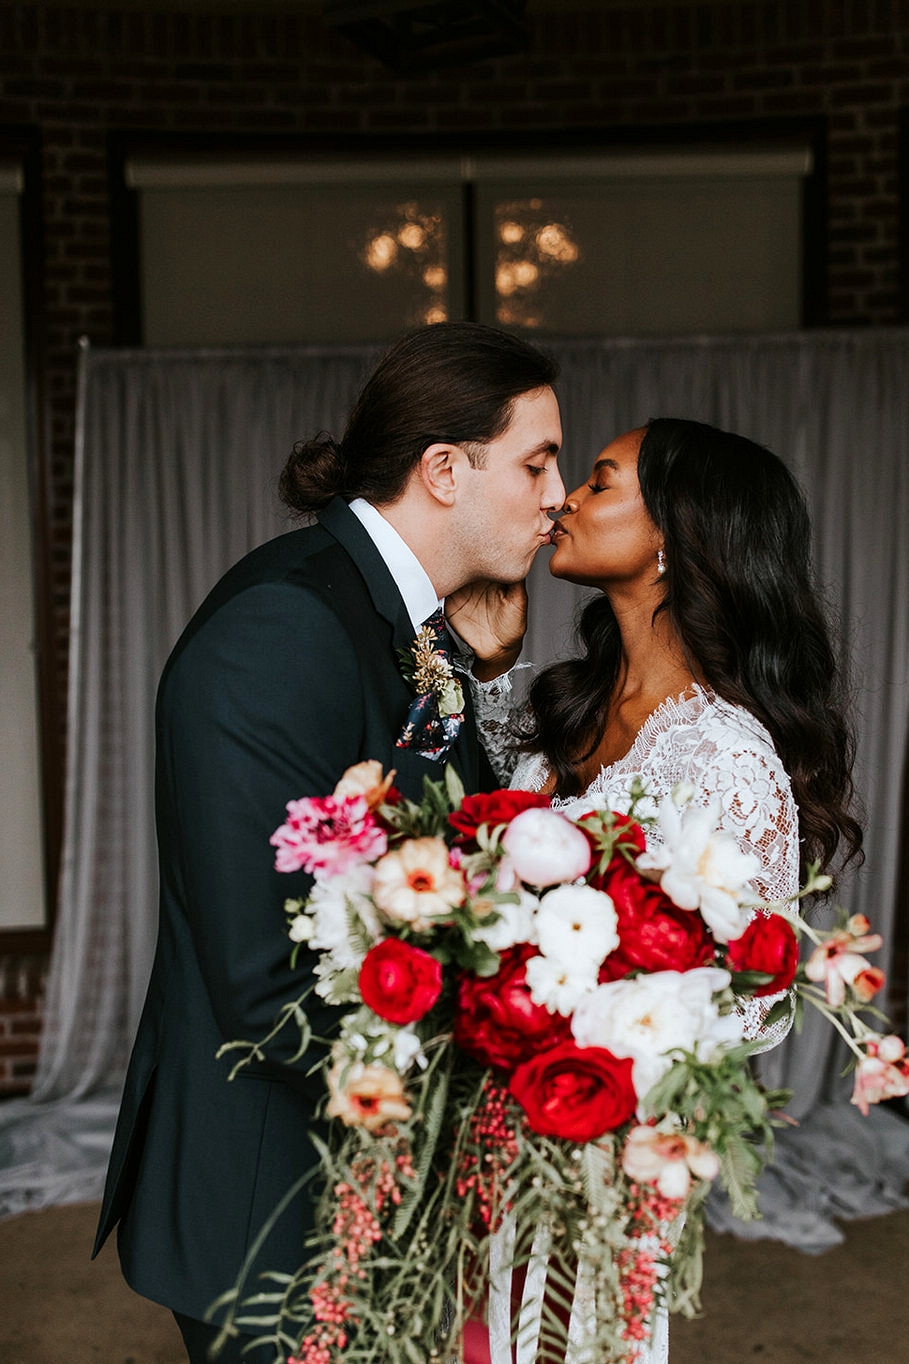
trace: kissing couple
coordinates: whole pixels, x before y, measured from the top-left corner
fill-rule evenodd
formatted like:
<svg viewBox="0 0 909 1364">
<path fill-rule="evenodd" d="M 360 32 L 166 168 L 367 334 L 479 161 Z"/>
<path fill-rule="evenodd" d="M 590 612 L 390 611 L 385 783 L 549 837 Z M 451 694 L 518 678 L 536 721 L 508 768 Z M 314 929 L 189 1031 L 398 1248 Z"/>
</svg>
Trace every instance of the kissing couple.
<svg viewBox="0 0 909 1364">
<path fill-rule="evenodd" d="M 339 442 L 323 434 L 296 447 L 281 477 L 282 496 L 311 522 L 256 549 L 225 574 L 190 621 L 164 669 L 156 706 L 156 805 L 160 876 L 160 916 L 154 968 L 126 1080 L 95 1253 L 116 1224 L 122 1271 L 133 1289 L 174 1311 L 191 1364 L 203 1364 L 219 1329 L 205 1320 L 210 1305 L 231 1285 L 282 1195 L 318 1159 L 310 1137 L 324 1095 L 312 1058 L 275 1047 L 228 1084 L 218 1049 L 235 1038 L 267 1036 L 282 1005 L 300 995 L 300 968 L 291 970 L 284 901 L 308 893 L 310 877 L 277 873 L 268 841 L 290 796 L 324 795 L 350 766 L 377 759 L 404 795 L 419 800 L 424 780 L 452 764 L 469 794 L 510 785 L 545 792 L 569 814 L 589 803 L 627 810 L 635 777 L 656 804 L 683 781 L 721 810 L 722 825 L 761 868 L 751 885 L 761 900 L 783 900 L 798 889 L 800 866 L 858 852 L 862 833 L 850 812 L 852 747 L 828 628 L 810 572 L 810 525 L 801 492 L 781 459 L 749 440 L 694 421 L 663 417 L 608 440 L 583 484 L 567 496 L 557 464 L 562 437 L 554 361 L 520 338 L 474 323 L 442 323 L 412 331 L 391 348 L 366 383 Z M 524 580 L 538 549 L 551 544 L 551 574 L 597 590 L 580 621 L 578 656 L 539 672 L 522 707 L 514 708 L 510 677 L 524 632 Z M 291 1202 L 261 1243 L 252 1269 L 295 1273 L 313 1217 L 315 1194 Z M 477 1321 L 464 1342 L 465 1364 L 509 1364 L 512 1350 Z M 747 1004 L 746 1035 L 774 1046 L 786 1026 L 763 1027 L 773 995 Z M 274 1364 L 274 1347 L 245 1350 L 242 1333 L 218 1355 L 223 1364 Z M 420 683 L 422 656 L 440 658 L 452 685 L 442 689 Z M 315 1034 L 330 1033 L 336 1011 L 315 1003 L 308 1015 Z M 648 1364 L 668 1358 L 665 1323 L 657 1323 Z M 461 681 L 452 631 L 473 659 Z"/>
</svg>

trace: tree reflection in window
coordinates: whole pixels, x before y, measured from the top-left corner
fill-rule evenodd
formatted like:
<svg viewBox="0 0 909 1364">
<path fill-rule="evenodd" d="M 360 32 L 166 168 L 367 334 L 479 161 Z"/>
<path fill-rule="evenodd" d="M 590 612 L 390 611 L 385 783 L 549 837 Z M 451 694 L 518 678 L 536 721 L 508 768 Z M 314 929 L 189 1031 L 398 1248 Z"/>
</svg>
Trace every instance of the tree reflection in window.
<svg viewBox="0 0 909 1364">
<path fill-rule="evenodd" d="M 541 198 L 502 201 L 495 208 L 496 257 L 495 264 L 496 315 L 501 324 L 531 328 L 540 327 L 544 322 L 545 285 L 551 278 L 581 260 L 581 252 L 568 223 L 556 219 Z"/>
<path fill-rule="evenodd" d="M 371 230 L 360 254 L 360 259 L 369 270 L 379 275 L 394 272 L 415 286 L 415 299 L 407 319 L 408 325 L 445 321 L 449 317 L 447 242 L 445 223 L 441 212 L 428 210 L 416 200 L 390 206 L 375 228 Z"/>
</svg>

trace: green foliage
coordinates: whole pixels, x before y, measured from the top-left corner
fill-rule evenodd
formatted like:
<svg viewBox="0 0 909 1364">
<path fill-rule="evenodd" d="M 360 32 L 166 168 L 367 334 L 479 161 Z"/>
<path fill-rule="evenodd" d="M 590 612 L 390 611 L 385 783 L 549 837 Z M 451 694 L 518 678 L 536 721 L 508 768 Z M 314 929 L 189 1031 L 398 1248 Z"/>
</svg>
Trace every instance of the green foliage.
<svg viewBox="0 0 909 1364">
<path fill-rule="evenodd" d="M 463 788 L 453 768 L 448 764 L 442 781 L 433 780 L 429 775 L 424 776 L 422 800 L 418 803 L 402 797 L 400 801 L 394 804 L 383 803 L 379 810 L 384 821 L 403 837 L 438 837 L 447 838 L 452 832 L 447 818 L 456 805 L 452 803 L 452 792 L 461 792 L 458 802 L 463 798 Z"/>
<path fill-rule="evenodd" d="M 695 1053 L 680 1051 L 673 1054 L 675 1063 L 649 1091 L 643 1106 L 653 1114 L 676 1113 L 686 1131 L 708 1145 L 720 1159 L 722 1180 L 728 1192 L 734 1215 L 746 1221 L 759 1217 L 753 1183 L 773 1149 L 774 1110 L 790 1097 L 782 1092 L 767 1093 L 754 1078 L 746 1063 L 756 1044 L 744 1043 L 726 1051 L 717 1049 L 708 1061 L 700 1060 Z"/>
</svg>

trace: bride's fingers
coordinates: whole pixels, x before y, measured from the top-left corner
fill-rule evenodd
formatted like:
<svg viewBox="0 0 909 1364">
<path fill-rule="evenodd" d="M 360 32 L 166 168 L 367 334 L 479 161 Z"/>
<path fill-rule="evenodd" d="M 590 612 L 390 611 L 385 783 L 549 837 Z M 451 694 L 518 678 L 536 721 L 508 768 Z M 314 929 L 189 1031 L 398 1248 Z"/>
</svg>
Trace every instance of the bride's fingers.
<svg viewBox="0 0 909 1364">
<path fill-rule="evenodd" d="M 447 596 L 445 606 L 447 619 L 454 630 L 481 656 L 513 649 L 520 644 L 526 629 L 527 596 L 523 583 L 506 584 L 484 580 L 468 584 Z"/>
</svg>

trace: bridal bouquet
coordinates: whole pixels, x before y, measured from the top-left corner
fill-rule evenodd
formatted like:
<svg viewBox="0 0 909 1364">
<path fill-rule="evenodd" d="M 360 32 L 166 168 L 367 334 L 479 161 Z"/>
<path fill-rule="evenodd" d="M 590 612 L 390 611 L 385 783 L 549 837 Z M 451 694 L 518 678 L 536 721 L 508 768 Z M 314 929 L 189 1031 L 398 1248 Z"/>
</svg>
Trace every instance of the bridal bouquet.
<svg viewBox="0 0 909 1364">
<path fill-rule="evenodd" d="M 413 1364 L 457 1358 L 486 1312 L 493 1318 L 493 1364 L 520 1339 L 525 1358 L 631 1364 L 649 1338 L 657 1307 L 693 1312 L 698 1304 L 704 1199 L 712 1179 L 721 1177 L 738 1216 L 755 1216 L 754 1182 L 771 1150 L 775 1110 L 788 1096 L 761 1090 L 748 1061 L 759 1042 L 744 1040 L 743 1001 L 776 994 L 763 1027 L 812 1002 L 824 1011 L 855 1053 L 857 1105 L 909 1092 L 909 1062 L 901 1039 L 872 1030 L 858 1014 L 884 982 L 863 954 L 881 945 L 860 915 L 823 934 L 808 929 L 790 905 L 758 906 L 747 889 L 760 867 L 683 789 L 662 805 L 656 821 L 635 818 L 640 789 L 627 816 L 600 809 L 569 820 L 539 794 L 509 790 L 465 797 L 451 769 L 415 803 L 401 797 L 377 763 L 360 763 L 328 797 L 289 801 L 286 821 L 272 837 L 278 870 L 312 873 L 311 895 L 286 904 L 293 951 L 315 953 L 315 993 L 339 1009 L 339 1029 L 322 1051 L 328 1123 L 316 1137 L 324 1186 L 308 1258 L 293 1277 L 273 1275 L 243 1305 L 244 1316 L 294 1364 Z M 310 1043 L 303 994 L 275 1023 L 301 1027 L 301 1054 Z M 800 895 L 826 890 L 830 881 L 813 874 Z M 236 1043 L 242 1064 L 266 1044 Z M 801 933 L 813 939 L 813 952 L 799 965 Z"/>
</svg>

